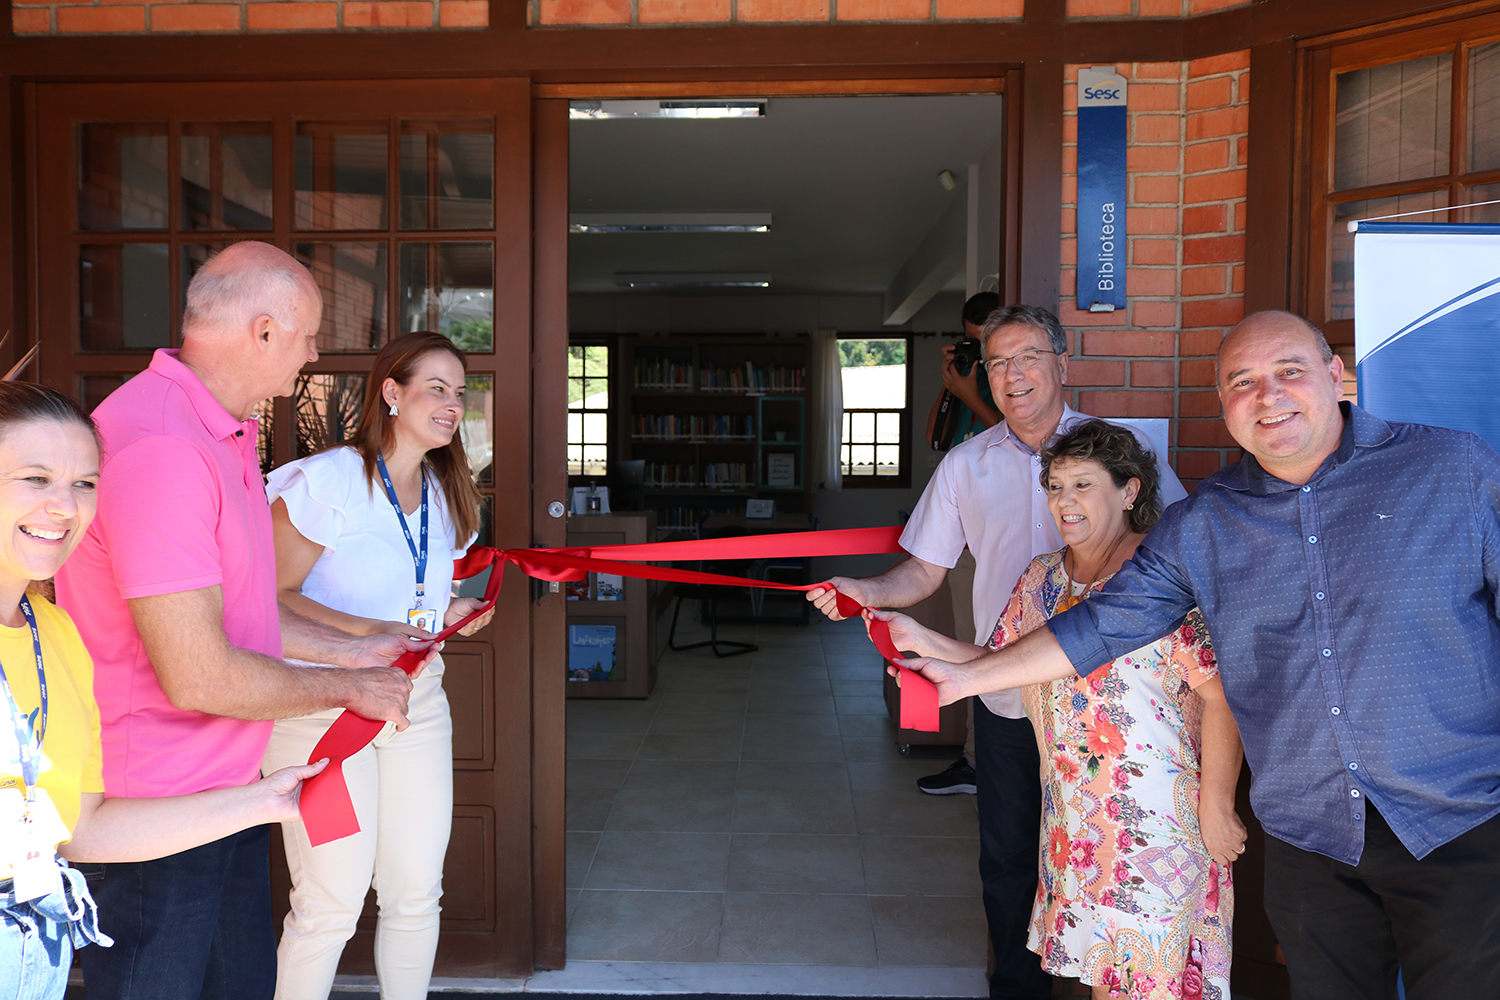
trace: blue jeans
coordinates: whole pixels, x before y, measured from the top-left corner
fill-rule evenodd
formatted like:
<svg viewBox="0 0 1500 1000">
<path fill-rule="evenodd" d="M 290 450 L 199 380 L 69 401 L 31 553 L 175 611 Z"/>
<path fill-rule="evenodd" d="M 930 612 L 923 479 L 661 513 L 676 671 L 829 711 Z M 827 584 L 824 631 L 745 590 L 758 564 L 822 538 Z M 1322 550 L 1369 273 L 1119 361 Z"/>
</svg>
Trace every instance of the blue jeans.
<svg viewBox="0 0 1500 1000">
<path fill-rule="evenodd" d="M 64 995 L 74 950 L 95 941 L 108 948 L 111 940 L 99 933 L 95 904 L 89 895 L 83 876 L 59 858 L 62 871 L 62 889 L 47 896 L 25 902 L 16 902 L 9 878 L 0 882 L 0 988 L 7 998 L 15 997 L 19 1000 L 60 1000 Z"/>
<path fill-rule="evenodd" d="M 115 939 L 115 947 L 82 952 L 87 1000 L 268 1000 L 274 993 L 276 962 L 268 870 L 269 827 L 261 826 L 167 857 L 148 862 L 83 865 L 101 915 L 101 927 Z"/>
</svg>

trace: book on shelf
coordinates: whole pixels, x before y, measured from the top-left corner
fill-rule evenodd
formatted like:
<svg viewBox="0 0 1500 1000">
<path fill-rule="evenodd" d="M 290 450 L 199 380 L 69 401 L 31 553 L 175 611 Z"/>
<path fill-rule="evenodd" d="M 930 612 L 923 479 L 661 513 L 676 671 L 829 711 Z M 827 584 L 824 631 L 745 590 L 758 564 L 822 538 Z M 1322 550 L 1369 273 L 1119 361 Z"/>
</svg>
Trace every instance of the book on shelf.
<svg viewBox="0 0 1500 1000">
<path fill-rule="evenodd" d="M 623 601 L 625 597 L 623 576 L 615 574 L 597 573 L 595 577 L 595 601 Z"/>
<path fill-rule="evenodd" d="M 617 657 L 617 627 L 613 625 L 569 625 L 568 678 L 569 682 L 612 681 L 619 679 L 616 675 Z"/>
</svg>

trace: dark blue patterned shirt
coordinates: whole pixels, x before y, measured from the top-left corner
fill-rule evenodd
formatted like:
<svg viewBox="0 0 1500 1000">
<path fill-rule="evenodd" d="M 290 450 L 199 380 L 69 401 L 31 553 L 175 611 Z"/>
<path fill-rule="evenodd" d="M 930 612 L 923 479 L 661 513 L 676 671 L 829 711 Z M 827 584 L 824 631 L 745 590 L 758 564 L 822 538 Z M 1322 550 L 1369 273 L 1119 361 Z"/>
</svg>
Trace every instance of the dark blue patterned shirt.
<svg viewBox="0 0 1500 1000">
<path fill-rule="evenodd" d="M 1415 424 L 1388 423 L 1347 404 L 1341 444 L 1303 487 L 1274 478 L 1250 456 L 1204 480 L 1187 500 L 1171 506 L 1134 556 L 1098 594 L 1048 623 L 1073 665 L 1083 674 L 1172 630 L 1195 604 L 1201 608 L 1213 640 L 1226 696 L 1239 726 L 1253 775 L 1252 805 L 1268 834 L 1353 865 L 1362 855 L 1367 797 L 1417 859 L 1500 812 L 1500 629 L 1495 610 L 1500 563 L 1500 456 L 1474 434 Z"/>
</svg>

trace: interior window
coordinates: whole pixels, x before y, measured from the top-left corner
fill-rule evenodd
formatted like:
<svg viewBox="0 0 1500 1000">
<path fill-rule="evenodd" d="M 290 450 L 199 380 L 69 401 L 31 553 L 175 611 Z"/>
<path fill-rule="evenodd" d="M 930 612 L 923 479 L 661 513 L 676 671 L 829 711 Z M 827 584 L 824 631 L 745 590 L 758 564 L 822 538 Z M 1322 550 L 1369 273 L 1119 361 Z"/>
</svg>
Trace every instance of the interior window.
<svg viewBox="0 0 1500 1000">
<path fill-rule="evenodd" d="M 907 401 L 909 339 L 841 339 L 839 343 L 843 397 L 843 431 L 841 443 L 841 470 L 845 485 L 903 484 L 910 480 L 907 457 L 909 453 Z"/>
</svg>

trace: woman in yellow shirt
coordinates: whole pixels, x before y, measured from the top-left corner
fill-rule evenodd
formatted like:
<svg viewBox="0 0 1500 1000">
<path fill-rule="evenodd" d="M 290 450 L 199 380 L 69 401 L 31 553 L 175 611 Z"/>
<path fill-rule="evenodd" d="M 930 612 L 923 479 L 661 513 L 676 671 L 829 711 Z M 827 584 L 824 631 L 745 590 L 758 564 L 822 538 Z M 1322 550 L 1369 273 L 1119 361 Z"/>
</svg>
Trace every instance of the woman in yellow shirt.
<svg viewBox="0 0 1500 1000">
<path fill-rule="evenodd" d="M 31 1000 L 62 998 L 74 947 L 111 943 L 98 932 L 94 905 L 81 875 L 64 861 L 141 861 L 179 852 L 259 824 L 296 820 L 301 781 L 321 771 L 323 764 L 286 768 L 252 785 L 160 799 L 105 798 L 102 777 L 99 715 L 92 693 L 93 665 L 70 617 L 44 597 L 34 583 L 52 578 L 79 542 L 94 516 L 101 455 L 92 422 L 69 398 L 39 385 L 5 381 L 0 384 L 0 983 L 19 983 L 19 997 Z"/>
</svg>

